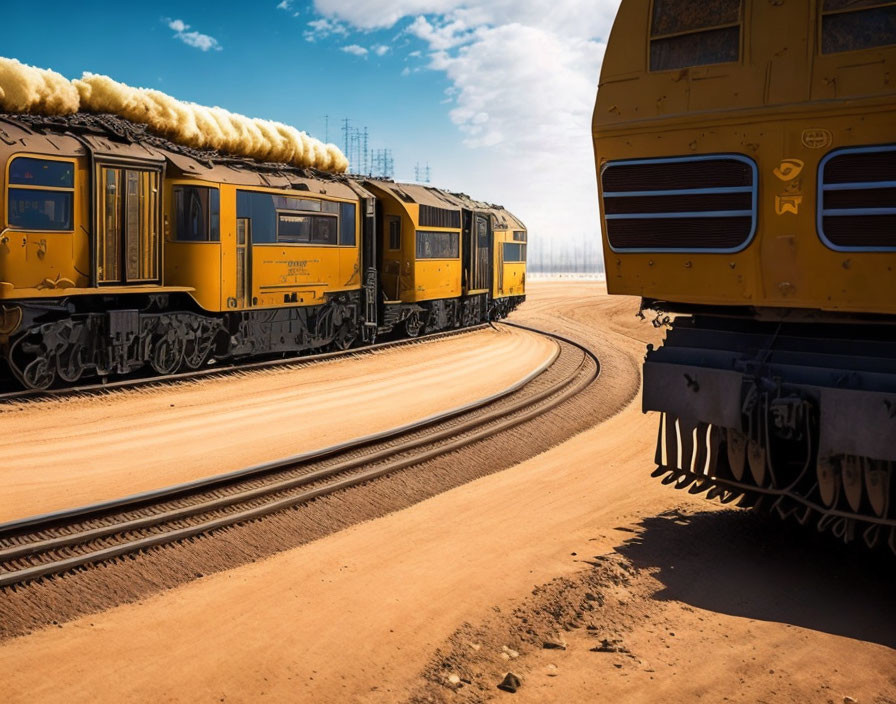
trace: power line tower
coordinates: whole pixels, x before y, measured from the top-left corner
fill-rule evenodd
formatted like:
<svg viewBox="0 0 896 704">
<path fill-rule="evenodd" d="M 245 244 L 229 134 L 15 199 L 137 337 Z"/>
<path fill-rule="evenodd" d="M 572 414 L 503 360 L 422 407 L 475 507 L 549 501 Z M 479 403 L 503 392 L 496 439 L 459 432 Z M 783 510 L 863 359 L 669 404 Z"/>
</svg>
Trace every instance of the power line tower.
<svg viewBox="0 0 896 704">
<path fill-rule="evenodd" d="M 347 158 L 350 156 L 350 144 L 351 124 L 349 118 L 343 118 L 342 123 L 342 128 L 341 128 L 343 135 L 344 149 L 343 150 Z"/>
<path fill-rule="evenodd" d="M 391 149 L 385 148 L 383 149 L 373 150 L 371 154 L 372 164 L 372 173 L 371 175 L 384 178 L 394 178 L 394 160 Z"/>
<path fill-rule="evenodd" d="M 369 174 L 369 159 L 368 136 L 368 130 L 367 126 L 364 126 L 363 131 L 363 137 L 362 135 L 363 142 L 362 146 L 363 150 L 363 160 L 362 173 Z"/>
<path fill-rule="evenodd" d="M 415 166 L 415 181 L 419 183 L 430 183 L 431 179 L 431 171 L 428 162 L 423 168 L 418 161 Z"/>
</svg>

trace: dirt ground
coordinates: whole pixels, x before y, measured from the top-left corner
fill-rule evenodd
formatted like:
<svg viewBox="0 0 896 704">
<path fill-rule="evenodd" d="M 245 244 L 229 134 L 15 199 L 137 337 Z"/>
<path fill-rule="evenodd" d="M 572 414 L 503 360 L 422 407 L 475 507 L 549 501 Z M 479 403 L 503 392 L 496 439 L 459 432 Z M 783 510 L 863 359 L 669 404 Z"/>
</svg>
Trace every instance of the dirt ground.
<svg viewBox="0 0 896 704">
<path fill-rule="evenodd" d="M 480 330 L 471 334 L 310 365 L 247 372 L 243 375 L 203 379 L 176 386 L 156 386 L 110 392 L 109 396 L 56 399 L 0 407 L 0 483 L 0 522 L 159 488 L 322 448 L 403 425 L 481 399 L 512 386 L 545 363 L 557 352 L 555 342 L 519 329 Z M 490 361 L 496 357 L 505 361 L 497 368 Z"/>
<path fill-rule="evenodd" d="M 848 553 L 831 542 L 675 491 L 650 478 L 656 419 L 641 414 L 637 397 L 615 416 L 534 458 L 377 519 L 361 523 L 292 550 L 115 608 L 0 643 L 0 693 L 7 702 L 256 702 L 458 702 L 500 700 L 532 702 L 814 702 L 888 704 L 896 702 L 896 616 L 892 569 L 886 559 Z M 565 330 L 601 330 L 605 369 L 637 369 L 646 341 L 657 342 L 659 333 L 636 317 L 636 300 L 605 297 L 600 284 L 534 282 L 520 319 Z M 514 695 L 496 687 L 510 672 L 522 682 Z M 637 384 L 637 374 L 616 374 L 612 384 Z M 626 391 L 613 386 L 607 397 Z"/>
</svg>

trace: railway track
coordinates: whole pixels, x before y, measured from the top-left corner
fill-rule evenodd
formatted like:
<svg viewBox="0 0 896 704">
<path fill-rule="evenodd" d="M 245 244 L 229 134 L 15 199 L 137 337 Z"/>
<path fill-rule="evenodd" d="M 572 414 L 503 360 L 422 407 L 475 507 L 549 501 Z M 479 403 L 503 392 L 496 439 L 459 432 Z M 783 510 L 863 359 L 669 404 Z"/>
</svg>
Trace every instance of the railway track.
<svg viewBox="0 0 896 704">
<path fill-rule="evenodd" d="M 507 391 L 461 408 L 399 428 L 325 449 L 186 484 L 108 502 L 0 524 L 0 589 L 79 569 L 158 546 L 196 537 L 252 520 L 397 472 L 415 467 L 437 457 L 481 441 L 544 414 L 584 390 L 600 375 L 600 362 L 590 350 L 567 338 L 513 323 L 503 323 L 549 336 L 558 342 L 558 353 L 547 367 Z"/>
<path fill-rule="evenodd" d="M 311 354 L 303 354 L 245 363 L 222 365 L 213 365 L 197 370 L 190 370 L 167 375 L 140 376 L 96 383 L 42 390 L 22 390 L 4 391 L 0 388 L 0 403 L 80 395 L 100 394 L 115 390 L 192 380 L 209 377 L 216 377 L 256 370 L 305 365 L 311 363 L 370 353 L 454 336 L 487 328 L 488 323 L 478 325 L 434 333 L 342 350 Z"/>
</svg>

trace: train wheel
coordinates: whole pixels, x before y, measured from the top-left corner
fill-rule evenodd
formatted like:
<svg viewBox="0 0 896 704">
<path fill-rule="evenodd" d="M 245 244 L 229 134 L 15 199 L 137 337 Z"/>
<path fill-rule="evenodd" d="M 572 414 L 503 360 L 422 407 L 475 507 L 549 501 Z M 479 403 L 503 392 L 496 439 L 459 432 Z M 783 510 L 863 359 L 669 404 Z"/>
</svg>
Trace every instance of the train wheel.
<svg viewBox="0 0 896 704">
<path fill-rule="evenodd" d="M 357 338 L 356 331 L 349 323 L 340 326 L 340 327 L 333 342 L 333 347 L 337 350 L 348 350 L 354 343 Z"/>
<path fill-rule="evenodd" d="M 839 470 L 834 464 L 830 457 L 823 458 L 819 457 L 817 463 L 817 477 L 820 496 L 823 504 L 828 507 L 833 507 L 836 503 L 839 497 L 841 485 L 841 479 Z"/>
<path fill-rule="evenodd" d="M 184 365 L 191 370 L 198 370 L 205 363 L 208 358 L 210 350 L 198 340 L 195 339 L 185 344 L 183 359 Z"/>
<path fill-rule="evenodd" d="M 84 354 L 84 347 L 74 342 L 66 349 L 57 356 L 57 373 L 60 378 L 69 383 L 77 382 L 80 378 L 85 370 L 84 362 L 83 358 Z"/>
<path fill-rule="evenodd" d="M 180 366 L 183 359 L 184 345 L 184 340 L 170 334 L 156 340 L 152 348 L 150 364 L 155 371 L 161 375 L 166 375 L 174 373 Z"/>
<path fill-rule="evenodd" d="M 25 368 L 22 374 L 24 383 L 28 388 L 38 390 L 48 389 L 55 379 L 55 370 L 46 357 L 41 356 L 31 361 Z"/>
<path fill-rule="evenodd" d="M 423 322 L 420 316 L 419 312 L 414 312 L 404 321 L 405 331 L 407 336 L 413 338 L 419 335 L 423 326 Z"/>
</svg>

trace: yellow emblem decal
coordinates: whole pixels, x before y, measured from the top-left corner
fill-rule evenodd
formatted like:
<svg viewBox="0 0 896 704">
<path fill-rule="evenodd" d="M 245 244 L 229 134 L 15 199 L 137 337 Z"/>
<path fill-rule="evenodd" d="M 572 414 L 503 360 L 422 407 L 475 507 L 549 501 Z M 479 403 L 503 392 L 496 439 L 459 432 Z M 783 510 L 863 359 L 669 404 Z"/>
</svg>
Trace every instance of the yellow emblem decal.
<svg viewBox="0 0 896 704">
<path fill-rule="evenodd" d="M 799 215 L 799 208 L 803 199 L 803 195 L 779 195 L 775 197 L 775 210 L 777 215 L 790 214 Z"/>
<path fill-rule="evenodd" d="M 791 181 L 799 176 L 804 167 L 804 162 L 798 159 L 784 159 L 777 168 L 775 168 L 773 172 L 776 177 L 783 181 Z"/>
<path fill-rule="evenodd" d="M 803 131 L 802 136 L 802 144 L 806 147 L 812 149 L 821 149 L 830 146 L 833 140 L 832 134 L 829 130 L 821 128 L 811 128 Z"/>
</svg>

